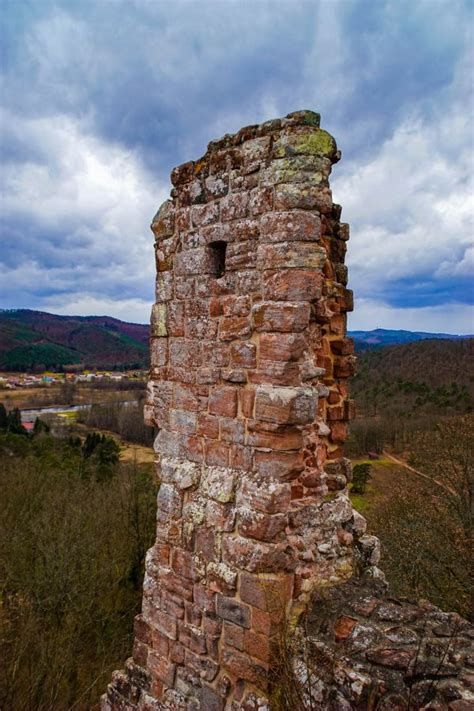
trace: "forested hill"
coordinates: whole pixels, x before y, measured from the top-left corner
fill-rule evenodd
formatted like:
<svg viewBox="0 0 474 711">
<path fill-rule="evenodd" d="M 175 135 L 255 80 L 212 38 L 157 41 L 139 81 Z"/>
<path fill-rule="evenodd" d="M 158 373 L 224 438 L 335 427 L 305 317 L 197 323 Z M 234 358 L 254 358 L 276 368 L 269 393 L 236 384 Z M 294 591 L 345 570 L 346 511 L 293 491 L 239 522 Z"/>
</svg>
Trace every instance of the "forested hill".
<svg viewBox="0 0 474 711">
<path fill-rule="evenodd" d="M 394 330 L 378 328 L 368 331 L 363 331 L 359 330 L 349 331 L 347 335 L 354 339 L 356 350 L 374 349 L 390 345 L 402 344 L 425 340 L 430 340 L 434 339 L 441 340 L 455 340 L 468 338 L 470 336 L 460 336 L 451 334 L 439 333 L 418 332 L 403 330 Z"/>
<path fill-rule="evenodd" d="M 148 344 L 149 326 L 124 322 L 108 316 L 92 316 L 88 317 L 68 316 L 60 316 L 32 310 L 0 310 L 0 370 L 19 371 L 46 369 L 60 369 L 68 365 L 81 366 L 85 368 L 104 368 L 108 369 L 143 368 L 148 366 Z"/>
<path fill-rule="evenodd" d="M 471 411 L 474 393 L 474 375 L 473 362 L 474 338 L 466 338 L 461 340 L 427 340 L 363 351 L 358 353 L 357 362 L 357 373 L 351 382 L 352 396 L 356 399 L 360 413 L 373 414 L 380 412 L 399 414 L 420 412 L 442 414 L 456 414 Z"/>
</svg>

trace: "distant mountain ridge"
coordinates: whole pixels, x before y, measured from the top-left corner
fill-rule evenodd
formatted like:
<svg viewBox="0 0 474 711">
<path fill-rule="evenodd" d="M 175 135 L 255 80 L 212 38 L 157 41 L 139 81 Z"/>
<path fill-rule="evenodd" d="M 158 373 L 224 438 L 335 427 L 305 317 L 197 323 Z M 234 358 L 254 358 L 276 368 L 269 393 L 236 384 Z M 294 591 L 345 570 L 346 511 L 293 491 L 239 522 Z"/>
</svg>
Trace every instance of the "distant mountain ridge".
<svg viewBox="0 0 474 711">
<path fill-rule="evenodd" d="M 85 368 L 122 369 L 129 368 L 145 368 L 148 364 L 148 348 L 149 326 L 125 322 L 108 316 L 62 316 L 34 310 L 20 309 L 18 310 L 0 310 L 0 368 L 4 370 L 20 371 L 46 369 L 61 369 L 67 366 L 81 366 Z"/>
<path fill-rule="evenodd" d="M 69 365 L 106 369 L 145 368 L 148 364 L 149 325 L 126 322 L 109 316 L 80 316 L 58 315 L 28 309 L 0 310 L 0 369 L 9 370 L 61 369 Z M 441 333 L 414 332 L 403 330 L 392 330 L 378 328 L 370 331 L 356 330 L 347 332 L 354 339 L 357 351 L 379 349 L 387 346 L 411 343 L 424 340 L 462 340 L 470 337 Z"/>
<path fill-rule="evenodd" d="M 459 335 L 442 333 L 416 332 L 404 330 L 394 330 L 378 328 L 368 331 L 358 330 L 348 331 L 348 335 L 354 339 L 356 349 L 360 350 L 368 348 L 377 348 L 386 346 L 417 342 L 423 340 L 460 340 L 472 338 L 472 335 Z"/>
</svg>

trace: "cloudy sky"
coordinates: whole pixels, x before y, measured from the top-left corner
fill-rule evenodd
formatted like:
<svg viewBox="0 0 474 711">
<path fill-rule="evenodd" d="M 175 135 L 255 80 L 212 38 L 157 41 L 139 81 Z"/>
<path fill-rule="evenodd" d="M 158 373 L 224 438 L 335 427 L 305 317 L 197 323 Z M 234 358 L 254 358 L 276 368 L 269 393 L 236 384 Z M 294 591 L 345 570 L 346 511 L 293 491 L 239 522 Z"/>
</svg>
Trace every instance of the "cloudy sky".
<svg viewBox="0 0 474 711">
<path fill-rule="evenodd" d="M 40 0 L 1 0 L 2 44 L 2 184 L 0 274 L 0 308 L 38 308 L 56 313 L 113 315 L 126 320 L 147 322 L 153 296 L 154 266 L 149 221 L 170 190 L 168 175 L 173 166 L 202 154 L 210 138 L 305 107 L 322 113 L 322 125 L 335 136 L 344 156 L 332 174 L 333 193 L 352 229 L 349 250 L 350 285 L 356 293 L 356 310 L 350 321 L 350 328 L 398 328 L 472 334 L 473 200 L 472 170 L 473 166 L 473 2 L 467 0 Z"/>
</svg>

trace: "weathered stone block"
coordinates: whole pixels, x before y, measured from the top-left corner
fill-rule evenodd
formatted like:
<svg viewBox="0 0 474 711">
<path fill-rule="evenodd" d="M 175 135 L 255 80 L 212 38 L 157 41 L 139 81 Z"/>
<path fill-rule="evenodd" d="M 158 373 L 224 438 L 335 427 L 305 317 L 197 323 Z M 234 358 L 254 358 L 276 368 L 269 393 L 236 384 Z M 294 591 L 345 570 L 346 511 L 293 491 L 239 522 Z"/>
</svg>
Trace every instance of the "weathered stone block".
<svg viewBox="0 0 474 711">
<path fill-rule="evenodd" d="M 253 307 L 253 319 L 255 330 L 259 331 L 296 332 L 303 331 L 309 325 L 310 311 L 309 304 L 303 303 L 273 302 L 264 302 Z"/>
<path fill-rule="evenodd" d="M 309 241 L 313 242 L 318 241 L 320 234 L 320 221 L 319 216 L 311 212 L 294 210 L 289 212 L 274 212 L 263 216 L 261 220 L 261 232 L 260 241 L 264 243 L 269 242 L 275 243 L 297 241 Z"/>
<path fill-rule="evenodd" d="M 269 300 L 284 301 L 314 301 L 321 297 L 323 280 L 322 274 L 310 269 L 280 269 L 277 271 L 266 271 L 263 278 L 264 298 Z"/>
<path fill-rule="evenodd" d="M 255 412 L 255 419 L 282 424 L 308 424 L 314 420 L 317 408 L 317 391 L 312 388 L 300 388 L 280 387 L 260 385 L 256 389 Z"/>
<path fill-rule="evenodd" d="M 270 270 L 290 268 L 304 268 L 320 270 L 323 268 L 328 256 L 324 248 L 313 242 L 283 242 L 276 244 L 260 244 L 257 250 L 257 267 L 261 270 Z"/>
</svg>

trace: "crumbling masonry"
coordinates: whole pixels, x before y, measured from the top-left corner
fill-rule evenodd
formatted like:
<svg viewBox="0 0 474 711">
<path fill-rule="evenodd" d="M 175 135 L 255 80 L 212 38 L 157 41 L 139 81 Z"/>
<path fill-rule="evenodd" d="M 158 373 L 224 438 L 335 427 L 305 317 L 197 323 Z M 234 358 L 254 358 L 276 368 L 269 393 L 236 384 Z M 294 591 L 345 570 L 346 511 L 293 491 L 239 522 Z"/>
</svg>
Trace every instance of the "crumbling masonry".
<svg viewBox="0 0 474 711">
<path fill-rule="evenodd" d="M 152 311 L 151 368 L 145 419 L 159 429 L 155 444 L 159 482 L 156 543 L 147 555 L 142 612 L 136 619 L 134 653 L 124 672 L 116 672 L 102 709 L 156 709 L 217 711 L 266 708 L 281 634 L 288 634 L 316 591 L 338 585 L 352 576 L 356 563 L 377 580 L 378 540 L 365 534 L 365 522 L 352 508 L 346 491 L 351 470 L 342 450 L 353 409 L 346 382 L 354 372 L 353 342 L 346 337 L 346 313 L 352 309 L 352 292 L 346 288 L 347 270 L 343 263 L 350 228 L 340 221 L 341 207 L 333 203 L 328 178 L 340 155 L 333 138 L 319 127 L 319 114 L 303 110 L 210 143 L 205 157 L 174 169 L 172 199 L 163 204 L 153 221 L 157 265 L 156 302 Z"/>
</svg>

